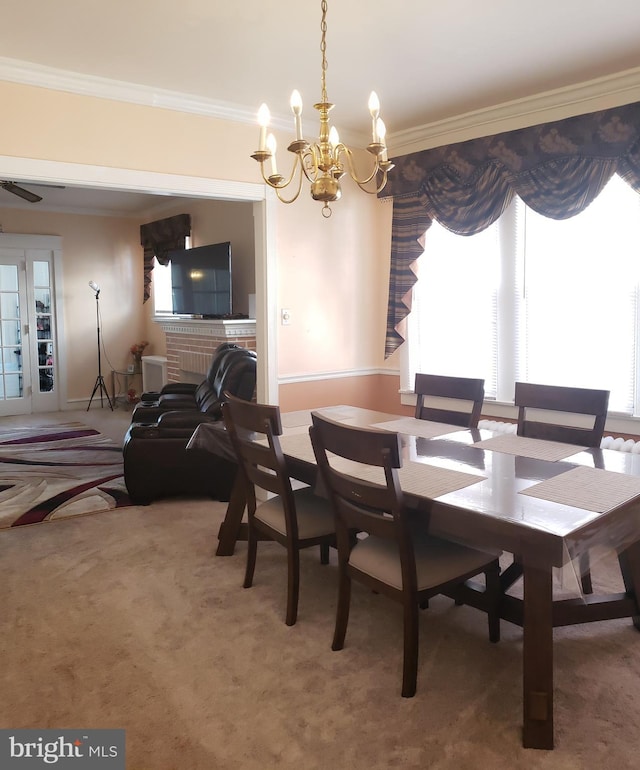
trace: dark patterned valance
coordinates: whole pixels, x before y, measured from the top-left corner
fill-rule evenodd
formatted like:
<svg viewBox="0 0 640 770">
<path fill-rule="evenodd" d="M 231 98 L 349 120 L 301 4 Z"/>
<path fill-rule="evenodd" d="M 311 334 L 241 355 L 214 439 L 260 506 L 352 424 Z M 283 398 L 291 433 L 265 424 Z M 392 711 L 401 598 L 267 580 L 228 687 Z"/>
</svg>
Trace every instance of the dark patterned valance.
<svg viewBox="0 0 640 770">
<path fill-rule="evenodd" d="M 151 274 L 154 255 L 160 264 L 165 265 L 169 262 L 168 253 L 173 250 L 184 248 L 186 237 L 190 236 L 191 230 L 191 219 L 189 214 L 182 214 L 141 225 L 140 230 L 141 244 L 144 250 L 144 288 L 143 303 L 149 299 L 150 295 Z"/>
<path fill-rule="evenodd" d="M 556 219 L 568 218 L 582 211 L 599 193 L 616 172 L 640 193 L 640 102 L 629 105 L 419 152 L 393 159 L 395 166 L 380 197 L 394 197 L 390 282 L 385 358 L 404 341 L 399 327 L 410 311 L 407 295 L 417 280 L 410 265 L 423 251 L 418 242 L 435 219 L 448 229 L 462 235 L 471 235 L 483 230 L 499 218 L 517 193 L 529 207 L 544 215 Z"/>
</svg>

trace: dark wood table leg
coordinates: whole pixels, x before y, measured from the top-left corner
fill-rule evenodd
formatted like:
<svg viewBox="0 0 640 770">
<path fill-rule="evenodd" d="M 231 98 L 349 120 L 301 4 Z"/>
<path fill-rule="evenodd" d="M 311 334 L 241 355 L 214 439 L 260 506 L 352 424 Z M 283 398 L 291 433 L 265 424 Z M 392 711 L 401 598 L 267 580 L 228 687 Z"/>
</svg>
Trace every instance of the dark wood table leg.
<svg viewBox="0 0 640 770">
<path fill-rule="evenodd" d="M 219 528 L 218 537 L 218 544 L 216 556 L 226 556 L 233 555 L 235 546 L 240 534 L 242 527 L 242 520 L 246 504 L 242 481 L 240 473 L 237 473 L 231 493 L 230 498 L 224 520 Z"/>
<path fill-rule="evenodd" d="M 633 594 L 638 610 L 637 614 L 632 616 L 633 623 L 636 629 L 640 631 L 640 543 L 635 543 L 620 553 L 618 557 L 626 591 Z"/>
<path fill-rule="evenodd" d="M 553 729 L 553 636 L 552 613 L 552 581 L 551 568 L 541 568 L 528 565 L 525 560 L 524 567 L 523 679 L 523 744 L 524 748 L 553 749 L 554 744 Z"/>
</svg>

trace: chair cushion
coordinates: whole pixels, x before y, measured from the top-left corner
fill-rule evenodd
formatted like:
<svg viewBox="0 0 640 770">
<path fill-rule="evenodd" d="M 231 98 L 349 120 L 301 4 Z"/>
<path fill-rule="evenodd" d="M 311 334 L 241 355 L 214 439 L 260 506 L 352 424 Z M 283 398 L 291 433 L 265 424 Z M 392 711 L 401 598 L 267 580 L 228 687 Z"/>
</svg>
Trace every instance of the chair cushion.
<svg viewBox="0 0 640 770">
<path fill-rule="evenodd" d="M 327 499 L 315 495 L 310 487 L 306 487 L 294 491 L 294 495 L 298 525 L 298 535 L 299 539 L 313 538 L 333 533 L 335 529 L 334 514 Z M 283 535 L 286 535 L 285 518 L 282 500 L 279 496 L 275 496 L 257 506 L 255 517 Z"/>
<path fill-rule="evenodd" d="M 497 558 L 497 554 L 483 552 L 449 541 L 422 534 L 414 537 L 414 550 L 416 562 L 417 582 L 418 590 L 429 589 L 455 579 L 459 576 L 476 570 L 480 572 L 484 566 L 489 564 Z M 359 570 L 397 589 L 402 590 L 401 566 L 397 543 L 372 536 L 358 540 L 350 555 L 349 564 Z"/>
</svg>

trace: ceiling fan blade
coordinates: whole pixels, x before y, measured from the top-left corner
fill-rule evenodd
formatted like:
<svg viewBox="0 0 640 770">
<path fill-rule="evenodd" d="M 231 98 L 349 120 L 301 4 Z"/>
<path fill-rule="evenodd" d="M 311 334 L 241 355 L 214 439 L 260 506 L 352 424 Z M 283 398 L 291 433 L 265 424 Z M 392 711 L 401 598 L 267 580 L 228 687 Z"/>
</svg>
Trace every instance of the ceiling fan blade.
<svg viewBox="0 0 640 770">
<path fill-rule="evenodd" d="M 41 201 L 42 197 L 35 194 L 11 182 L 1 182 L 0 187 L 1 187 L 9 192 L 18 196 L 30 202 L 35 203 Z"/>
</svg>

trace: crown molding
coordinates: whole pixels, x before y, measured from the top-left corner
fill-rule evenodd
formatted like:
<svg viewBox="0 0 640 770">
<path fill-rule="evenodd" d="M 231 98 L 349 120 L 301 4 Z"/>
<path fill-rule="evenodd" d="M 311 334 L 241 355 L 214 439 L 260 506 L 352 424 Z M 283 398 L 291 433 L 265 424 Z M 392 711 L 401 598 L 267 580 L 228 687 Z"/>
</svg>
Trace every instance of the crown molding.
<svg viewBox="0 0 640 770">
<path fill-rule="evenodd" d="M 600 78 L 518 99 L 391 134 L 387 138 L 391 156 L 403 155 L 443 145 L 517 129 L 631 103 L 640 100 L 640 67 Z"/>
<path fill-rule="evenodd" d="M 202 115 L 235 122 L 255 124 L 256 120 L 255 112 L 239 105 L 211 100 L 187 94 L 63 70 L 0 56 L 0 80 L 118 101 Z"/>
<path fill-rule="evenodd" d="M 241 105 L 199 97 L 189 94 L 69 71 L 0 56 L 0 80 L 76 94 L 199 115 L 255 126 L 257 119 L 256 111 Z M 277 114 L 271 113 L 271 127 L 290 133 L 292 126 L 292 120 L 290 115 Z M 362 139 L 360 135 L 353 132 L 345 131 L 345 139 Z"/>
<path fill-rule="evenodd" d="M 402 155 L 451 143 L 516 129 L 630 103 L 640 99 L 640 67 L 638 67 L 588 81 L 514 100 L 386 135 L 391 155 Z M 255 112 L 241 105 L 217 101 L 187 94 L 63 70 L 0 56 L 0 80 L 118 101 L 200 115 L 238 123 L 256 125 Z M 272 115 L 272 127 L 288 132 L 292 126 L 290 116 Z"/>
</svg>

